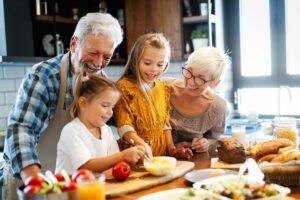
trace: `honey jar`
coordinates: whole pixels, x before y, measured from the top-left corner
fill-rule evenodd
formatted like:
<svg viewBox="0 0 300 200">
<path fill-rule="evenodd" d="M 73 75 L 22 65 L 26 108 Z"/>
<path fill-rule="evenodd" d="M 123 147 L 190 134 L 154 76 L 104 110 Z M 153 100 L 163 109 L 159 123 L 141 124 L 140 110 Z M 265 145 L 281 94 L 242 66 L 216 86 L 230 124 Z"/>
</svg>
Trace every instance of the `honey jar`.
<svg viewBox="0 0 300 200">
<path fill-rule="evenodd" d="M 273 121 L 273 133 L 274 137 L 279 138 L 285 138 L 289 139 L 295 143 L 297 145 L 294 147 L 298 147 L 298 132 L 296 120 L 295 118 L 287 117 L 275 117 Z"/>
</svg>

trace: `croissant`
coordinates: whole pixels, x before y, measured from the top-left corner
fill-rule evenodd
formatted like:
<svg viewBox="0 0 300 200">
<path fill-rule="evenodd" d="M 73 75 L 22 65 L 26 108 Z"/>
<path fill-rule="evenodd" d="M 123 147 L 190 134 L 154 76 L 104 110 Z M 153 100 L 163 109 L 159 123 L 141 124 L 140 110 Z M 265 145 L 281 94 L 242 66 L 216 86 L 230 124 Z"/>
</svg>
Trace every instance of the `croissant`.
<svg viewBox="0 0 300 200">
<path fill-rule="evenodd" d="M 281 154 L 277 154 L 279 155 L 275 157 L 271 160 L 271 163 L 282 163 L 292 160 L 297 160 L 300 156 L 300 150 L 296 149 L 292 149 L 292 150 L 287 151 Z"/>
<path fill-rule="evenodd" d="M 256 160 L 258 160 L 264 156 L 270 154 L 277 154 L 279 149 L 282 148 L 288 147 L 295 144 L 290 140 L 285 138 L 278 138 L 280 139 L 275 139 L 262 142 L 258 143 L 251 148 L 249 153 L 252 158 Z"/>
</svg>

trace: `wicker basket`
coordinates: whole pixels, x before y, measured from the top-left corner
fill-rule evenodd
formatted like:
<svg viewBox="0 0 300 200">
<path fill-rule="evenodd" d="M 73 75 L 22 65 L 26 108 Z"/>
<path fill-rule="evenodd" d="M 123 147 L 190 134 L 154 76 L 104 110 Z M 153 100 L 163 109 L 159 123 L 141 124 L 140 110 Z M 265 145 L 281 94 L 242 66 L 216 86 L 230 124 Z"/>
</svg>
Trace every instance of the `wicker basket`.
<svg viewBox="0 0 300 200">
<path fill-rule="evenodd" d="M 285 186 L 300 186 L 300 164 L 294 164 L 296 163 L 289 165 L 278 165 L 280 164 L 275 165 L 271 165 L 261 166 L 261 169 L 265 175 L 265 181 L 269 182 L 274 183 Z"/>
</svg>

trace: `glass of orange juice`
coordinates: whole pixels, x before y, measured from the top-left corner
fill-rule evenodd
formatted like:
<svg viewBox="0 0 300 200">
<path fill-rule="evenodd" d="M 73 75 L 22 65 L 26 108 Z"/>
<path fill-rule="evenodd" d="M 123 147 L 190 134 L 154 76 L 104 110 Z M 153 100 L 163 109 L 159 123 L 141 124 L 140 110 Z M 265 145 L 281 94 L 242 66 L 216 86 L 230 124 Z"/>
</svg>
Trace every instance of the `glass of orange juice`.
<svg viewBox="0 0 300 200">
<path fill-rule="evenodd" d="M 92 200 L 90 199 L 97 200 L 105 200 L 105 177 L 102 173 L 98 179 L 90 180 L 80 180 L 78 185 L 79 191 L 80 200 Z"/>
</svg>

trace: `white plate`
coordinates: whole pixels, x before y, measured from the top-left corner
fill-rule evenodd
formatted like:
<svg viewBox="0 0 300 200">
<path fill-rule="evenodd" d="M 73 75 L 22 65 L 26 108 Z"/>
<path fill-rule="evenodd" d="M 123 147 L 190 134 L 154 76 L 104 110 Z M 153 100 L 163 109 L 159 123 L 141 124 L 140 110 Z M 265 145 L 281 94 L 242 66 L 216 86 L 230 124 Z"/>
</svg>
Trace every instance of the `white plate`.
<svg viewBox="0 0 300 200">
<path fill-rule="evenodd" d="M 138 198 L 138 200 L 180 200 L 182 196 L 185 196 L 185 193 L 189 190 L 186 188 L 175 188 L 177 189 L 172 189 L 154 193 L 143 196 Z M 197 197 L 186 197 L 183 199 L 204 199 L 223 200 L 218 195 L 212 194 L 206 191 L 200 191 L 193 189 Z"/>
<path fill-rule="evenodd" d="M 181 196 L 188 190 L 184 188 L 178 188 L 174 189 L 158 192 L 143 196 L 137 199 L 140 200 L 160 200 L 164 199 L 173 200 L 180 200 L 180 196 Z"/>
<path fill-rule="evenodd" d="M 235 174 L 239 173 L 236 171 L 225 169 L 203 169 L 201 170 L 195 170 L 188 173 L 184 176 L 186 180 L 193 183 L 209 178 L 226 175 L 231 174 Z"/>
<path fill-rule="evenodd" d="M 234 182 L 238 179 L 238 175 L 225 175 L 223 176 L 215 177 L 201 181 L 197 182 L 193 184 L 193 188 L 199 191 L 199 192 L 203 192 L 204 191 L 212 193 L 212 192 L 209 191 L 201 188 L 202 185 L 206 185 L 211 186 L 213 185 L 214 188 L 218 188 L 216 185 L 221 182 L 226 182 L 225 186 L 226 185 L 230 185 L 230 183 Z M 279 193 L 278 195 L 262 198 L 256 199 L 259 200 L 284 200 L 288 193 L 290 193 L 290 189 L 286 187 L 281 186 L 276 184 L 271 184 L 271 188 L 275 189 L 280 192 Z M 264 182 L 262 181 L 258 181 L 251 179 L 247 178 L 246 176 L 242 176 L 241 179 L 241 181 L 251 182 L 253 183 L 254 182 L 264 184 Z M 218 195 L 222 200 L 230 200 L 230 199 L 224 196 Z"/>
</svg>

